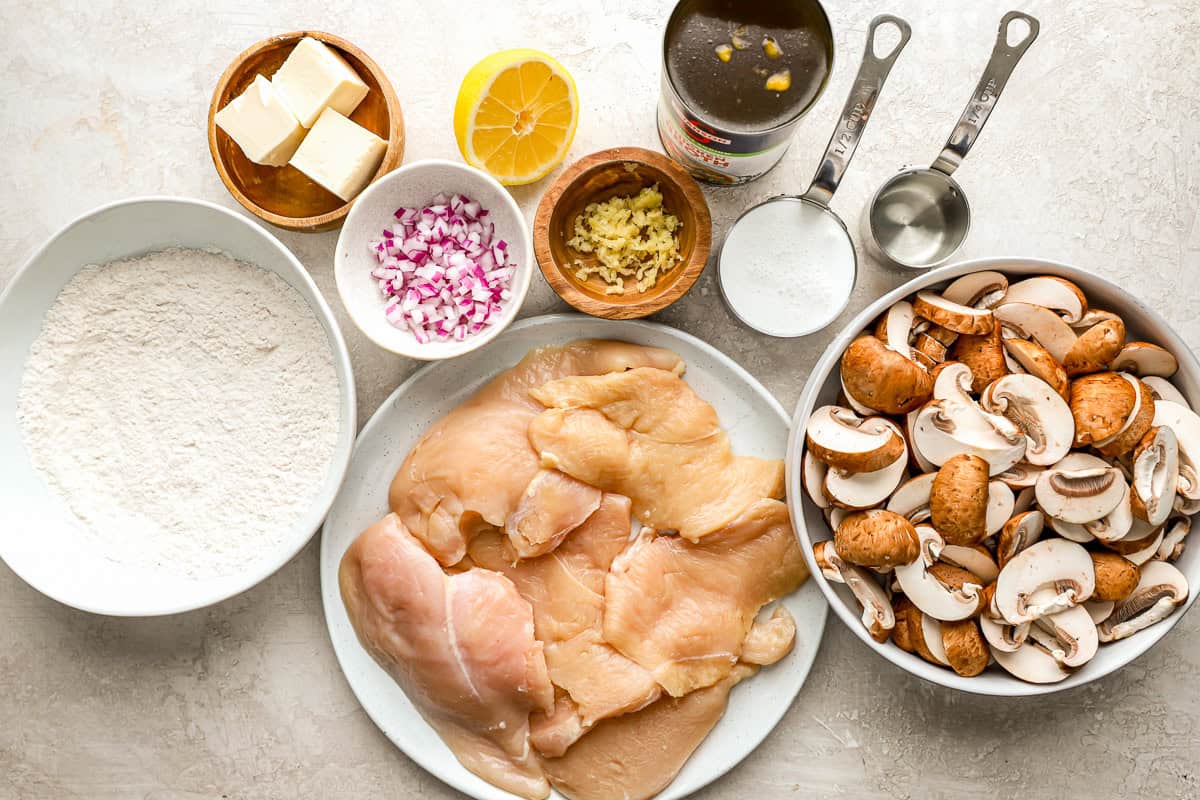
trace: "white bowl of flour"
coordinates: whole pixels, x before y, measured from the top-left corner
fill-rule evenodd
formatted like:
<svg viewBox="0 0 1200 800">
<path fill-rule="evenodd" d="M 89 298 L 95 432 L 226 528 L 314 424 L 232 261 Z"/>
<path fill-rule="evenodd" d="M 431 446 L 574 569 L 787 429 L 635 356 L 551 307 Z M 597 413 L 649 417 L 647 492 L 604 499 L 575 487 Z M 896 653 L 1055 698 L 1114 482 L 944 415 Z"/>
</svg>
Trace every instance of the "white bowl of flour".
<svg viewBox="0 0 1200 800">
<path fill-rule="evenodd" d="M 209 605 L 245 590 L 275 572 L 305 545 L 325 517 L 348 466 L 356 429 L 354 384 L 346 348 L 332 313 L 301 264 L 277 239 L 239 215 L 207 202 L 175 198 L 144 198 L 102 207 L 70 223 L 35 254 L 0 296 L 0 557 L 29 584 L 56 600 L 87 611 L 126 616 L 170 614 Z"/>
</svg>

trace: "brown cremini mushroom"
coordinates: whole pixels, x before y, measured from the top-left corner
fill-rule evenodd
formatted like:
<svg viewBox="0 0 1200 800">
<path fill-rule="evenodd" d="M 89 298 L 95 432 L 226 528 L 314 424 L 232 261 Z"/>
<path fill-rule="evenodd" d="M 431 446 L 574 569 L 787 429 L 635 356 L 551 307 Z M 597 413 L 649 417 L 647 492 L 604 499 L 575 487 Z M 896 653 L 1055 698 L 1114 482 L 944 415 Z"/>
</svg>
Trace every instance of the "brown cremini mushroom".
<svg viewBox="0 0 1200 800">
<path fill-rule="evenodd" d="M 950 667 L 958 674 L 965 677 L 973 677 L 982 673 L 986 668 L 990 659 L 990 652 L 976 621 L 972 619 L 942 623 L 943 648 Z"/>
<path fill-rule="evenodd" d="M 848 395 L 863 405 L 888 414 L 904 414 L 921 406 L 931 396 L 933 383 L 928 371 L 910 359 L 886 346 L 875 336 L 863 335 L 854 340 L 842 356 L 841 365 L 842 381 Z"/>
<path fill-rule="evenodd" d="M 1102 601 L 1120 601 L 1129 596 L 1137 586 L 1139 579 L 1139 570 L 1136 565 L 1116 553 L 1094 552 L 1090 554 L 1095 570 L 1095 587 L 1093 598 Z"/>
<path fill-rule="evenodd" d="M 988 464 L 983 458 L 975 455 L 960 454 L 952 457 L 943 464 L 933 481 L 930 494 L 931 523 L 947 543 L 967 546 L 979 543 L 986 536 L 986 517 L 989 491 Z"/>
<path fill-rule="evenodd" d="M 1073 377 L 1105 370 L 1110 362 L 1120 353 L 1125 343 L 1125 325 L 1119 320 L 1105 320 L 1080 335 L 1063 360 L 1063 366 L 1068 376 Z"/>
<path fill-rule="evenodd" d="M 911 563 L 919 557 L 919 541 L 913 525 L 901 515 L 881 509 L 873 509 L 849 514 L 836 529 L 834 540 L 834 549 L 843 559 L 852 564 L 874 567 L 886 567 Z"/>
</svg>

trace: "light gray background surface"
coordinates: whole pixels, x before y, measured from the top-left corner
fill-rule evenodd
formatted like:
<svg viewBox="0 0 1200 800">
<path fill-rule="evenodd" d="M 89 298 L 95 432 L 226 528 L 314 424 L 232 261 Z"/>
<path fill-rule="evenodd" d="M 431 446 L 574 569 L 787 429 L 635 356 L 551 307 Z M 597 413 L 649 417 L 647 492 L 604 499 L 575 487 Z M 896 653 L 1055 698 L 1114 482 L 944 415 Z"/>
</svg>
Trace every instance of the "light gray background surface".
<svg viewBox="0 0 1200 800">
<path fill-rule="evenodd" d="M 339 34 L 362 46 L 388 72 L 401 98 L 408 127 L 407 160 L 457 156 L 450 119 L 458 81 L 476 59 L 498 48 L 533 45 L 557 55 L 577 79 L 583 109 L 571 159 L 611 145 L 658 146 L 653 121 L 661 31 L 670 3 L 635 0 L 483 2 L 248 2 L 241 0 L 137 3 L 7 0 L 0 4 L 0 117 L 5 151 L 0 167 L 0 287 L 44 239 L 72 218 L 99 204 L 139 194 L 176 194 L 210 199 L 236 209 L 209 162 L 204 125 L 213 84 L 235 53 L 273 33 L 313 26 Z M 407 760 L 370 723 L 347 688 L 329 646 L 320 607 L 316 542 L 261 586 L 214 608 L 165 619 L 131 620 L 94 617 L 44 599 L 0 565 L 0 798 L 455 798 L 459 796 Z M 963 257 L 1017 254 L 1065 260 L 1117 280 L 1154 306 L 1193 344 L 1200 343 L 1200 1 L 1033 0 L 1019 6 L 1042 20 L 1042 34 L 1018 69 L 974 152 L 957 175 L 975 209 L 975 223 Z M 1013 701 L 956 694 L 921 683 L 872 655 L 832 616 L 810 682 L 773 736 L 743 765 L 699 796 L 706 798 L 1059 798 L 1067 796 L 1181 798 L 1200 796 L 1200 613 L 1190 613 L 1158 647 L 1117 675 L 1057 697 Z M 1000 0 L 828 2 L 840 51 L 832 84 L 799 129 L 785 161 L 765 179 L 739 189 L 708 190 L 717 242 L 742 208 L 769 195 L 805 188 L 845 98 L 870 16 L 888 10 L 912 22 L 914 38 L 898 63 L 834 206 L 854 228 L 864 202 L 883 179 L 902 166 L 929 163 L 948 134 L 986 61 L 999 17 L 1014 4 Z M 698 335 L 738 359 L 790 408 L 831 332 L 796 341 L 769 340 L 738 327 L 720 302 L 708 272 L 686 298 L 657 318 Z M 301 235 L 276 232 L 307 266 L 339 315 L 354 359 L 362 422 L 414 366 L 367 343 L 342 312 L 331 277 L 335 234 Z M 848 316 L 904 278 L 866 260 Z M 564 308 L 538 274 L 523 312 L 528 316 Z M 529 217 L 548 181 L 513 190 Z"/>
</svg>

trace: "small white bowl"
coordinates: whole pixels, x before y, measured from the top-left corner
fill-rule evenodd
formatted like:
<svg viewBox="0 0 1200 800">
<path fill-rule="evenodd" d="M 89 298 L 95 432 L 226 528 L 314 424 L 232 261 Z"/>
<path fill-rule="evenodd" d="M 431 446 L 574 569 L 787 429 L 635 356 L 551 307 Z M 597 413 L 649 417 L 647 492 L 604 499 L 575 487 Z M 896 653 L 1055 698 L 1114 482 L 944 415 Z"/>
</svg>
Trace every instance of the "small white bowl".
<svg viewBox="0 0 1200 800">
<path fill-rule="evenodd" d="M 339 294 L 350 317 L 364 334 L 377 345 L 396 354 L 427 361 L 447 359 L 475 350 L 495 338 L 515 319 L 528 291 L 533 269 L 531 236 L 522 211 L 507 190 L 490 175 L 467 165 L 449 160 L 429 159 L 407 164 L 379 178 L 358 197 L 344 223 L 338 241 L 335 256 L 335 278 Z M 504 302 L 499 321 L 463 341 L 431 341 L 421 345 L 409 331 L 394 327 L 384 316 L 385 301 L 371 272 L 378 264 L 368 244 L 379 239 L 384 228 L 394 221 L 394 212 L 401 207 L 425 207 L 437 194 L 461 193 L 482 204 L 495 226 L 495 237 L 508 242 L 508 252 L 517 268 L 511 284 L 512 297 Z"/>
<path fill-rule="evenodd" d="M 347 349 L 334 316 L 304 267 L 280 241 L 250 219 L 209 202 L 174 197 L 147 197 L 127 200 L 95 209 L 65 226 L 33 255 L 0 296 L 0 479 L 0 556 L 15 573 L 39 591 L 60 602 L 85 611 L 118 616 L 153 616 L 187 611 L 216 603 L 250 588 L 281 568 L 306 544 L 323 521 L 345 476 L 354 442 L 356 423 L 355 386 Z M 67 282 L 84 266 L 138 255 L 166 247 L 213 248 L 279 275 L 305 299 L 326 332 L 339 382 L 339 432 L 331 464 L 311 506 L 279 542 L 244 564 L 240 572 L 216 578 L 188 579 L 175 573 L 111 561 L 94 545 L 62 501 L 53 494 L 31 463 L 17 423 L 18 396 L 29 350 L 40 331 L 45 314 Z"/>
<path fill-rule="evenodd" d="M 1200 540 L 1193 541 L 1174 564 L 1184 573 L 1190 587 L 1189 598 L 1169 618 L 1128 638 L 1102 645 L 1094 658 L 1060 683 L 1040 685 L 1019 680 L 994 664 L 978 677 L 963 677 L 946 668 L 935 666 L 889 642 L 876 643 L 863 625 L 857 601 L 844 585 L 829 583 L 813 559 L 812 544 L 833 537 L 821 511 L 810 501 L 801 483 L 800 463 L 808 418 L 815 407 L 836 402 L 840 389 L 838 366 L 842 354 L 851 341 L 893 303 L 926 288 L 939 287 L 960 275 L 983 270 L 998 270 L 1011 276 L 1058 275 L 1079 284 L 1093 306 L 1119 313 L 1127 326 L 1129 340 L 1148 340 L 1169 349 L 1179 360 L 1179 370 L 1171 379 L 1194 407 L 1200 407 L 1200 364 L 1185 342 L 1175 333 L 1161 316 L 1122 288 L 1087 271 L 1052 261 L 1017 257 L 974 260 L 931 270 L 883 296 L 859 313 L 831 343 L 811 371 L 793 417 L 786 460 L 788 505 L 809 569 L 837 616 L 871 649 L 905 671 L 942 686 L 978 694 L 1013 697 L 1048 694 L 1080 686 L 1118 670 L 1151 648 L 1177 624 L 1200 592 Z"/>
</svg>

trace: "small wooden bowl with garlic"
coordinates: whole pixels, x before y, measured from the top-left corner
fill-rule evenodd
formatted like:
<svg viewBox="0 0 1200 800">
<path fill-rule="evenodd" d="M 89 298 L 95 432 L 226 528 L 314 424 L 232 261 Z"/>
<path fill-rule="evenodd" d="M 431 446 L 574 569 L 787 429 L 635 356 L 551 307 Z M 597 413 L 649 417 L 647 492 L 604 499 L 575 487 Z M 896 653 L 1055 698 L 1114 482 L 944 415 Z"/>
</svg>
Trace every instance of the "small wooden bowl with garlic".
<svg viewBox="0 0 1200 800">
<path fill-rule="evenodd" d="M 699 185 L 680 166 L 657 152 L 637 147 L 621 147 L 598 152 L 582 158 L 564 171 L 542 197 L 537 210 L 533 230 L 534 249 L 539 266 L 548 283 L 568 304 L 590 315 L 614 320 L 646 317 L 674 303 L 690 289 L 704 269 L 711 247 L 711 215 Z M 616 263 L 631 265 L 618 271 L 610 268 Z"/>
</svg>

